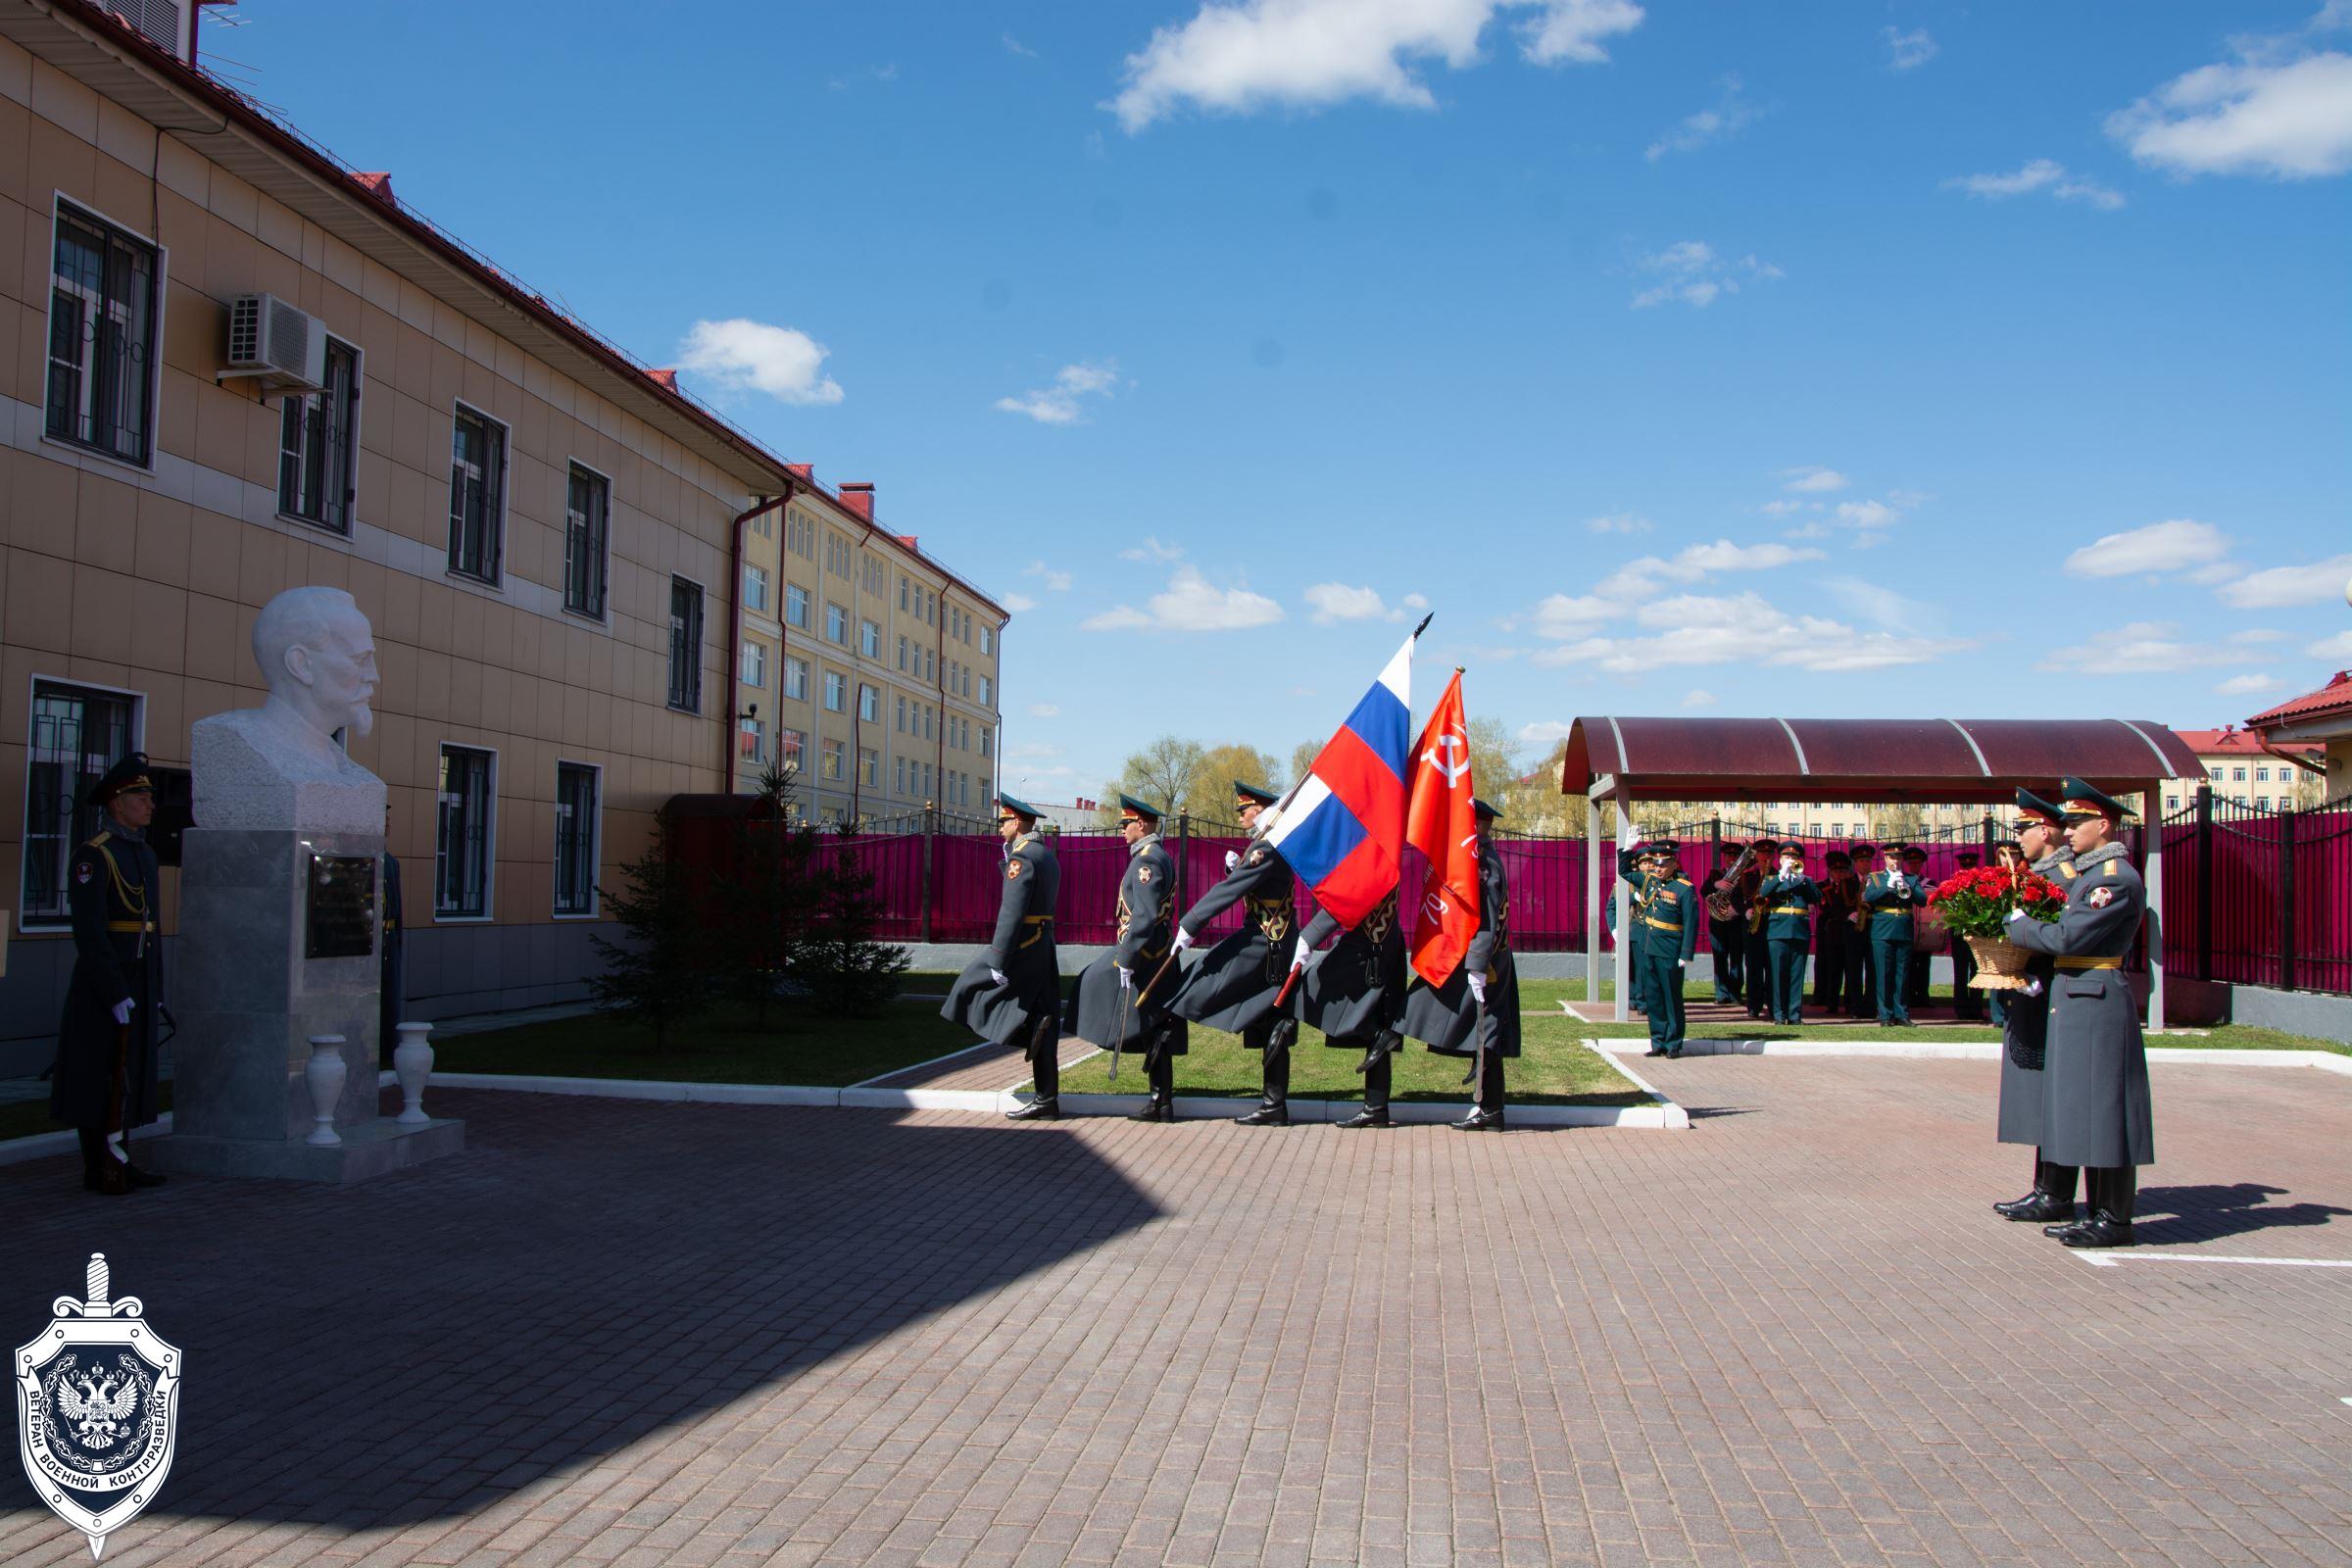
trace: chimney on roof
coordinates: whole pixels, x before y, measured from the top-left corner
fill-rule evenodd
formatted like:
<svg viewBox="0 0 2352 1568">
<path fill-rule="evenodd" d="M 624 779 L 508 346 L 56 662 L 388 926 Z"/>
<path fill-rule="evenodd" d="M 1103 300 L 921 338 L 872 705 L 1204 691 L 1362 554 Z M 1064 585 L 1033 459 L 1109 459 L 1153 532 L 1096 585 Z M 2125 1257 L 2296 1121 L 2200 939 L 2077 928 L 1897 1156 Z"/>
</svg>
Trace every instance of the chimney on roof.
<svg viewBox="0 0 2352 1568">
<path fill-rule="evenodd" d="M 355 172 L 351 177 L 365 190 L 389 206 L 398 207 L 399 203 L 392 186 L 392 177 L 388 172 Z"/>
<path fill-rule="evenodd" d="M 800 463 L 786 463 L 783 467 L 804 481 L 813 483 L 813 464 Z"/>
<path fill-rule="evenodd" d="M 839 487 L 841 503 L 861 519 L 869 523 L 874 520 L 874 497 L 875 485 L 871 482 L 844 482 Z"/>
<path fill-rule="evenodd" d="M 676 369 L 668 368 L 650 368 L 644 373 L 666 391 L 674 393 L 678 391 Z"/>
</svg>

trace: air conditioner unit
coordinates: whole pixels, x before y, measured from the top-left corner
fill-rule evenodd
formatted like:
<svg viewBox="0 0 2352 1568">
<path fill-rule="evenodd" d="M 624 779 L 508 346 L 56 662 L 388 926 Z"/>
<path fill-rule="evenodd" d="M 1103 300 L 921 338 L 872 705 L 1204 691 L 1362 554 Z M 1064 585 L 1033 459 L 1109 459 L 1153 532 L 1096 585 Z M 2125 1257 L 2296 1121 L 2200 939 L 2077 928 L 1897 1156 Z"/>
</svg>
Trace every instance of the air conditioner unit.
<svg viewBox="0 0 2352 1568">
<path fill-rule="evenodd" d="M 324 386 L 325 332 L 321 321 L 271 294 L 237 296 L 230 309 L 226 367 L 220 378 L 257 377 L 265 387 L 293 391 L 318 391 Z"/>
</svg>

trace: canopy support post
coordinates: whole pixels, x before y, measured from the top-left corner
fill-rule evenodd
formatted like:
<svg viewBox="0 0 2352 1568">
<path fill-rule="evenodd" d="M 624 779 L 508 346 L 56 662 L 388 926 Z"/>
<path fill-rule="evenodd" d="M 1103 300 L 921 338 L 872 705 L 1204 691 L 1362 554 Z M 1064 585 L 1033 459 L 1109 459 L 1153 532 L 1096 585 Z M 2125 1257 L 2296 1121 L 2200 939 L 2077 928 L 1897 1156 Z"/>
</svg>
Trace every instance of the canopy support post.
<svg viewBox="0 0 2352 1568">
<path fill-rule="evenodd" d="M 1600 796 L 1588 794 L 1588 859 L 1585 898 L 1587 935 L 1585 971 L 1589 1003 L 1597 1002 L 1600 988 L 1602 928 L 1600 864 L 1603 853 Z"/>
<path fill-rule="evenodd" d="M 2165 1015 L 2165 987 L 2162 916 L 2164 892 L 2162 858 L 2164 820 L 2157 804 L 2161 801 L 2160 781 L 2151 781 L 2142 792 L 2144 836 L 2143 882 L 2146 903 L 2145 945 L 2149 976 L 2146 1029 L 2151 1032 L 2162 1031 Z"/>
</svg>

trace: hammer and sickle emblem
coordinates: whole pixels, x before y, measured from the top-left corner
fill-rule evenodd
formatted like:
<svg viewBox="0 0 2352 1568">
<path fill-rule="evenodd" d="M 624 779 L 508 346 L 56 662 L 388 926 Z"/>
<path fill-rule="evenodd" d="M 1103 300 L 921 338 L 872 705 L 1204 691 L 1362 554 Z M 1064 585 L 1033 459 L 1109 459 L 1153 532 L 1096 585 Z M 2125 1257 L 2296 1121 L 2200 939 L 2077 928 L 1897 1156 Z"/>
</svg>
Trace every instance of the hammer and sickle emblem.
<svg viewBox="0 0 2352 1568">
<path fill-rule="evenodd" d="M 1471 761 L 1466 737 L 1457 732 L 1450 732 L 1438 737 L 1424 754 L 1423 760 L 1444 776 L 1450 787 L 1470 771 Z M 1458 761 L 1449 760 L 1458 757 Z"/>
</svg>

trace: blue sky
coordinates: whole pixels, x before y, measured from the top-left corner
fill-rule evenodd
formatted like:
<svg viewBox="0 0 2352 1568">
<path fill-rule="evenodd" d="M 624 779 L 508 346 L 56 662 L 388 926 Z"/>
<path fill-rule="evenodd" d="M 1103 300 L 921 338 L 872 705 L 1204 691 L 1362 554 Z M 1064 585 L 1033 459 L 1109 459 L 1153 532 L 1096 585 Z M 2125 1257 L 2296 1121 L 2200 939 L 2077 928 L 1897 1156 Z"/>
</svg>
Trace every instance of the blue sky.
<svg viewBox="0 0 2352 1568">
<path fill-rule="evenodd" d="M 735 421 L 826 480 L 875 480 L 880 516 L 1017 610 L 1005 646 L 1007 778 L 1042 799 L 1093 793 L 1129 749 L 1164 731 L 1288 752 L 1327 733 L 1375 674 L 1419 602 L 1438 612 L 1420 661 L 1421 707 L 1461 662 L 1469 704 L 1542 747 L 1577 713 L 2126 715 L 2198 728 L 2239 718 L 2352 662 L 2352 6 L 1698 5 L 1660 0 L 1147 0 L 1121 5 L 244 3 L 239 27 L 206 29 L 216 69 L 650 363 L 675 364 Z"/>
</svg>

